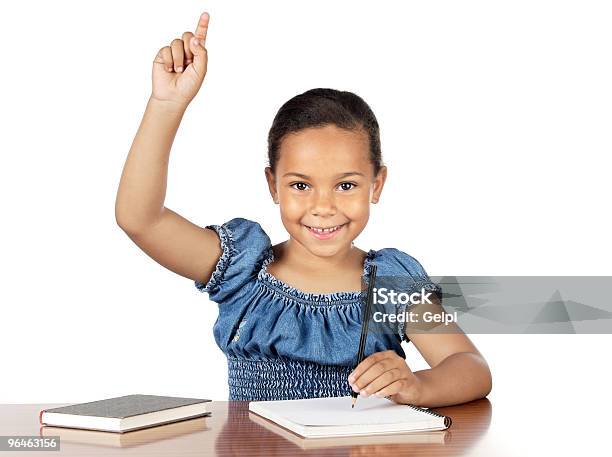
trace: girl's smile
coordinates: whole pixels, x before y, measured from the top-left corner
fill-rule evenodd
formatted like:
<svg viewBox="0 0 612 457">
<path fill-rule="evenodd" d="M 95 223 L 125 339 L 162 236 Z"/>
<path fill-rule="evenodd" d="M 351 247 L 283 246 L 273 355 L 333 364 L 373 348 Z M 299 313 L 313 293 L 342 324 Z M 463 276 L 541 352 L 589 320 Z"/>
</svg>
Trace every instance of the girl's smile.
<svg viewBox="0 0 612 457">
<path fill-rule="evenodd" d="M 323 228 L 319 228 L 315 227 L 305 226 L 314 237 L 319 240 L 328 240 L 334 238 L 342 229 L 347 223 L 339 225 Z"/>
</svg>

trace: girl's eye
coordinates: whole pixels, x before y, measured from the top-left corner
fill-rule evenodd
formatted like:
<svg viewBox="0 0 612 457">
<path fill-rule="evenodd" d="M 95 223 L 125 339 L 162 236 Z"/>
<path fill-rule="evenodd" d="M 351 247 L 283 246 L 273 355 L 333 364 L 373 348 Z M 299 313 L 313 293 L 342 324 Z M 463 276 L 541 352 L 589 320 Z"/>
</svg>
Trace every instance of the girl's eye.
<svg viewBox="0 0 612 457">
<path fill-rule="evenodd" d="M 340 184 L 340 187 L 342 187 L 342 190 L 347 191 L 352 189 L 357 186 L 353 183 L 349 182 L 345 182 Z M 344 187 L 342 186 L 347 186 L 347 185 L 352 187 Z"/>
<path fill-rule="evenodd" d="M 295 189 L 302 191 L 308 189 L 309 185 L 303 182 L 297 182 L 292 184 L 289 186 Z M 341 183 L 338 187 L 339 187 L 344 191 L 352 190 L 356 185 L 356 184 L 349 182 L 343 182 L 345 183 Z"/>
<path fill-rule="evenodd" d="M 296 188 L 293 186 L 309 186 L 305 183 L 301 182 L 297 182 L 290 185 L 290 187 Z M 298 188 L 295 190 L 307 190 L 304 188 Z"/>
</svg>

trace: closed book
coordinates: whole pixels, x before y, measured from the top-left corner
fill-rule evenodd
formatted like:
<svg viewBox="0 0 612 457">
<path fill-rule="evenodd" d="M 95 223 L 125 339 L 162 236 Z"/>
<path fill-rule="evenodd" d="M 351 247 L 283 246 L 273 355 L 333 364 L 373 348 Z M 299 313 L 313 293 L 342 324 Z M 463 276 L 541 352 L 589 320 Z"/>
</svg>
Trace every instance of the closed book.
<svg viewBox="0 0 612 457">
<path fill-rule="evenodd" d="M 452 420 L 429 409 L 411 405 L 397 404 L 385 398 L 373 397 L 360 397 L 355 408 L 351 408 L 352 398 L 347 396 L 291 400 L 257 401 L 249 402 L 249 410 L 305 438 L 314 438 L 421 432 L 444 430 L 451 426 Z"/>
<path fill-rule="evenodd" d="M 96 447 L 134 447 L 180 438 L 184 438 L 195 446 L 202 444 L 203 438 L 199 437 L 201 433 L 210 430 L 206 416 L 200 417 L 123 433 L 115 433 L 104 431 L 48 426 L 40 426 L 40 437 L 46 437 L 59 436 L 62 447 L 67 443 L 76 444 L 84 444 Z"/>
<path fill-rule="evenodd" d="M 208 415 L 206 403 L 212 400 L 189 398 L 135 394 L 89 402 L 64 406 L 40 411 L 39 418 L 41 425 L 105 431 L 121 433 L 193 418 Z"/>
</svg>

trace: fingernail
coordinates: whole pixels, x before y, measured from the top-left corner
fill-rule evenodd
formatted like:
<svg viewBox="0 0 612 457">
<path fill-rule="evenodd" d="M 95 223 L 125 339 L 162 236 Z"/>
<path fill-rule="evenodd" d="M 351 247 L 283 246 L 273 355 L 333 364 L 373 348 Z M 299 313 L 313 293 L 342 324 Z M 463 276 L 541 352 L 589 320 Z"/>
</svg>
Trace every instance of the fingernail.
<svg viewBox="0 0 612 457">
<path fill-rule="evenodd" d="M 199 46 L 200 43 L 199 43 L 198 39 L 195 39 L 194 37 L 193 42 L 195 46 Z"/>
<path fill-rule="evenodd" d="M 349 382 L 352 383 L 356 380 L 355 379 L 353 375 L 350 375 L 348 378 Z"/>
<path fill-rule="evenodd" d="M 355 385 L 351 385 L 352 390 L 355 392 L 359 392 L 359 388 Z"/>
<path fill-rule="evenodd" d="M 193 62 L 189 59 L 188 58 L 185 62 L 186 65 L 188 65 L 192 63 Z"/>
<path fill-rule="evenodd" d="M 361 396 L 367 397 L 368 395 L 367 391 L 366 390 L 362 390 L 360 393 L 360 395 L 363 395 Z"/>
<path fill-rule="evenodd" d="M 168 67 L 167 70 L 168 72 L 172 72 L 172 68 L 170 67 Z"/>
<path fill-rule="evenodd" d="M 180 67 L 177 67 L 176 71 L 178 72 L 182 72 L 183 71 L 183 67 L 182 66 L 178 66 Z"/>
</svg>

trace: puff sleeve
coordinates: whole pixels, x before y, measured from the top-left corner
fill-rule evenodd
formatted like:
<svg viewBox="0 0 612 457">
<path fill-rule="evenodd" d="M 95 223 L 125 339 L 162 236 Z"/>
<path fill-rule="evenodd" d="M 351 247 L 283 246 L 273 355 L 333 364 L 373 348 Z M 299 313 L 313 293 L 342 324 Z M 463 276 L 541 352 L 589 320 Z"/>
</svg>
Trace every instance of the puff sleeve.
<svg viewBox="0 0 612 457">
<path fill-rule="evenodd" d="M 379 251 L 384 261 L 383 263 L 386 267 L 378 274 L 391 276 L 397 281 L 401 281 L 401 291 L 409 293 L 419 292 L 423 289 L 426 292 L 433 292 L 441 301 L 442 295 L 442 290 L 440 286 L 432 281 L 419 261 L 410 255 L 402 251 L 395 248 L 386 248 Z M 402 341 L 410 341 L 405 332 L 405 321 L 394 322 L 394 329 Z M 406 309 L 409 305 L 407 304 L 398 304 L 395 312 L 399 315 L 405 313 Z"/>
<path fill-rule="evenodd" d="M 271 248 L 271 243 L 269 238 L 258 222 L 243 218 L 234 218 L 220 225 L 209 225 L 205 227 L 215 231 L 219 237 L 222 250 L 222 253 L 208 282 L 194 281 L 195 286 L 199 291 L 208 293 L 210 300 L 219 303 L 232 298 L 250 282 L 255 281 L 266 254 L 267 250 Z"/>
</svg>

